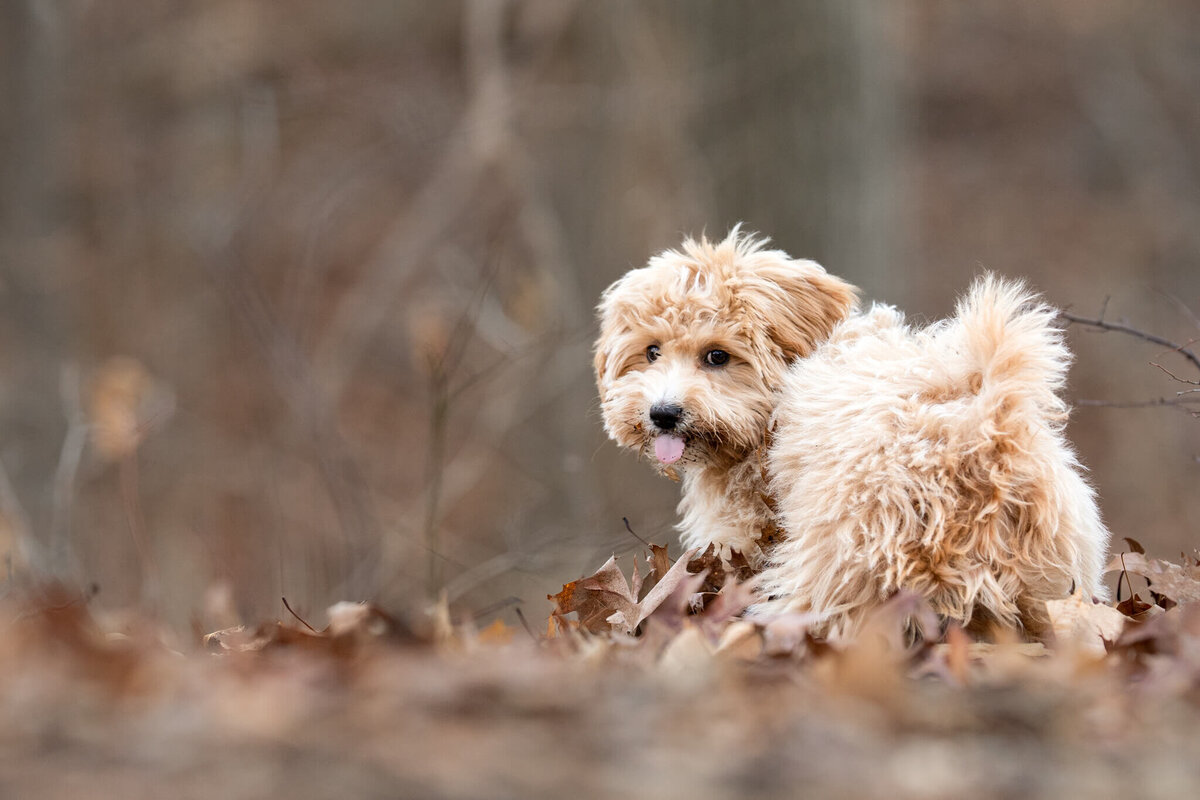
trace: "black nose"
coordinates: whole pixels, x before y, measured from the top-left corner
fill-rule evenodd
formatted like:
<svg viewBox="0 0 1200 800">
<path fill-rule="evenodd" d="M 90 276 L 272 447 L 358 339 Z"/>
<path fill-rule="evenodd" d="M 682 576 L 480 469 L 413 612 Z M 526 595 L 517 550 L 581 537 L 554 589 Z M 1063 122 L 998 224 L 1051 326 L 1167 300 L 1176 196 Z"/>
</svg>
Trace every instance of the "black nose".
<svg viewBox="0 0 1200 800">
<path fill-rule="evenodd" d="M 651 407 L 649 415 L 653 423 L 661 430 L 673 430 L 679 422 L 683 413 L 683 409 L 679 404 L 657 403 Z"/>
</svg>

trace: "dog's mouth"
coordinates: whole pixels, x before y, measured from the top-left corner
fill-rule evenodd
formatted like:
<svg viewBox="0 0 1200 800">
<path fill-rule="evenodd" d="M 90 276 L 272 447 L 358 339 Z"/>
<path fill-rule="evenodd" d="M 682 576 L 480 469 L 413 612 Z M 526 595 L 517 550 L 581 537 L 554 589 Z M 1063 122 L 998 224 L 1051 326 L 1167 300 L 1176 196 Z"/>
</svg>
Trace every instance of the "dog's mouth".
<svg viewBox="0 0 1200 800">
<path fill-rule="evenodd" d="M 684 463 L 695 464 L 707 462 L 714 452 L 719 451 L 719 440 L 711 432 L 692 425 L 681 425 L 672 430 L 664 430 L 638 422 L 633 427 L 640 440 L 640 444 L 634 444 L 642 456 L 661 472 L 670 474 L 674 468 L 682 467 Z"/>
<path fill-rule="evenodd" d="M 654 450 L 655 456 L 660 464 L 667 465 L 675 463 L 682 457 L 687 443 L 685 439 L 677 434 L 667 433 L 661 433 L 654 438 Z"/>
<path fill-rule="evenodd" d="M 686 430 L 652 431 L 641 440 L 640 452 L 659 472 L 672 476 L 675 470 L 684 466 L 727 465 L 745 457 L 746 449 L 732 446 L 717 434 L 700 428 L 689 426 Z"/>
</svg>

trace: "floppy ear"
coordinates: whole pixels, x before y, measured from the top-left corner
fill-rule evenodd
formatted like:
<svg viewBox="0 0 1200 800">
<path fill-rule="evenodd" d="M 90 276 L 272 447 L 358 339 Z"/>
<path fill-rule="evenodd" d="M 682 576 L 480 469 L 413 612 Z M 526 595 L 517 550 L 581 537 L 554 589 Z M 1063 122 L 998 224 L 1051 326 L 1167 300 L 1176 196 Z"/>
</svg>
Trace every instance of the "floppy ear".
<svg viewBox="0 0 1200 800">
<path fill-rule="evenodd" d="M 629 282 L 633 273 L 627 273 L 607 288 L 602 295 L 597 311 L 599 326 L 599 332 L 594 348 L 594 367 L 597 384 L 603 395 L 605 383 L 614 380 L 617 376 L 616 371 L 620 369 L 624 350 L 628 347 L 632 329 L 631 321 L 628 317 L 627 303 L 622 303 L 622 299 L 627 295 Z"/>
<path fill-rule="evenodd" d="M 607 375 L 612 346 L 611 336 L 607 336 L 603 330 L 595 345 L 594 362 L 594 368 L 597 385 L 603 394 L 604 385 Z"/>
<path fill-rule="evenodd" d="M 765 297 L 766 305 L 763 311 L 765 327 L 771 340 L 781 349 L 788 361 L 808 356 L 820 343 L 828 338 L 834 326 L 848 315 L 857 303 L 857 288 L 828 273 L 817 263 L 806 260 L 773 259 L 755 270 L 755 277 L 766 281 L 759 298 Z"/>
</svg>

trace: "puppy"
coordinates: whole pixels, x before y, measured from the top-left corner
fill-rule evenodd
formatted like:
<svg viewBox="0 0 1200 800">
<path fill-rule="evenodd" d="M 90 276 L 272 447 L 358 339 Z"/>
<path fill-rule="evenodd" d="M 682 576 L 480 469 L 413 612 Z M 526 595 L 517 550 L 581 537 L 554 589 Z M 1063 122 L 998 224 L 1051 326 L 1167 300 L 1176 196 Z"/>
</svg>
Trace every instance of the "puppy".
<svg viewBox="0 0 1200 800">
<path fill-rule="evenodd" d="M 736 549 L 762 570 L 758 612 L 806 611 L 819 619 L 813 633 L 835 638 L 853 634 L 870 610 L 899 591 L 919 592 L 941 616 L 978 631 L 999 624 L 1040 636 L 1048 625 L 1045 602 L 1077 590 L 1085 597 L 1105 595 L 1099 579 L 1109 535 L 1100 519 L 1094 494 L 1063 432 L 1068 410 L 1059 394 L 1070 359 L 1052 310 L 1021 284 L 984 276 L 961 299 L 953 318 L 922 328 L 909 327 L 898 310 L 881 304 L 859 311 L 856 289 L 811 261 L 797 260 L 736 228 L 723 241 L 689 240 L 620 278 L 602 294 L 595 367 L 606 433 L 620 445 L 638 452 L 660 472 L 682 482 L 679 529 L 684 547 L 717 545 L 725 556 Z"/>
</svg>

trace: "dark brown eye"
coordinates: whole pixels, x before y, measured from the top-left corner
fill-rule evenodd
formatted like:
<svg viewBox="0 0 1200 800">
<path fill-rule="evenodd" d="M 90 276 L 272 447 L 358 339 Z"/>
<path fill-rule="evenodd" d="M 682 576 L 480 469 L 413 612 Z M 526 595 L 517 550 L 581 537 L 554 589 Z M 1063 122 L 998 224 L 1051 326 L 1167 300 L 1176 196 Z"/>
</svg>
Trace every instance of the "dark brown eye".
<svg viewBox="0 0 1200 800">
<path fill-rule="evenodd" d="M 660 354 L 660 349 L 658 345 L 651 345 L 646 348 L 645 354 L 648 361 L 652 363 L 658 359 Z"/>
<path fill-rule="evenodd" d="M 725 351 L 717 349 L 713 349 L 706 353 L 704 359 L 706 365 L 714 367 L 718 367 L 726 365 L 730 358 L 729 354 Z"/>
</svg>

